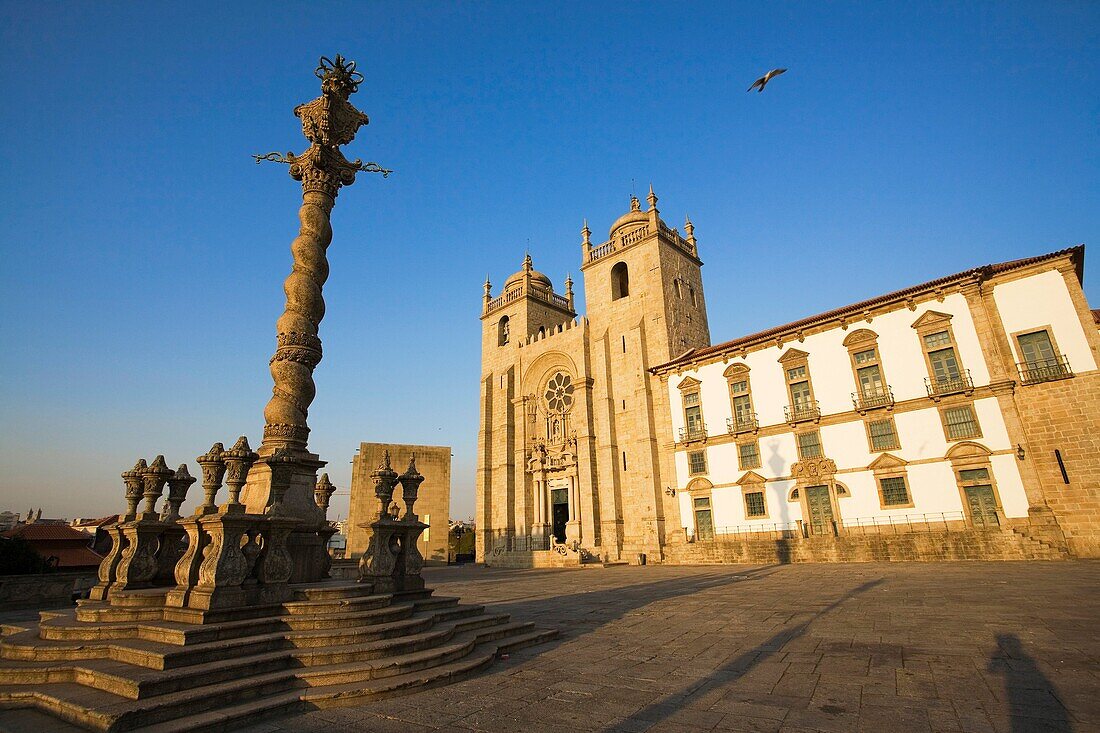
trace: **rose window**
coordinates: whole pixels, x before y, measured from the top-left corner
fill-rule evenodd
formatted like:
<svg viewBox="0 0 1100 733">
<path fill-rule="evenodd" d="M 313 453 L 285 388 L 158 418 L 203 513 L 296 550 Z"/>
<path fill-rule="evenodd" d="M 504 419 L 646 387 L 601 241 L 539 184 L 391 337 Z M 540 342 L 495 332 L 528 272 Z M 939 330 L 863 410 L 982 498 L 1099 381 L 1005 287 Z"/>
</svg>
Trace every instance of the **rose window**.
<svg viewBox="0 0 1100 733">
<path fill-rule="evenodd" d="M 559 372 L 554 375 L 548 382 L 544 397 L 550 412 L 559 414 L 567 412 L 573 406 L 573 397 L 574 387 L 569 375 Z"/>
</svg>

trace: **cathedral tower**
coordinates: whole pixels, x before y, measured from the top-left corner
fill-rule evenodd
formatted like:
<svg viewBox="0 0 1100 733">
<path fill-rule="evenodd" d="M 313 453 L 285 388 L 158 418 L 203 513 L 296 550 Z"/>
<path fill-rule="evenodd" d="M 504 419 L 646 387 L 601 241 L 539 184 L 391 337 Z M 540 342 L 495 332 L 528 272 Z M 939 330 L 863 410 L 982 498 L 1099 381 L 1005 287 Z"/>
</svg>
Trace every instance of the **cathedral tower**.
<svg viewBox="0 0 1100 733">
<path fill-rule="evenodd" d="M 486 281 L 482 307 L 482 366 L 476 521 L 479 558 L 491 563 L 523 563 L 524 552 L 532 562 L 556 545 L 613 559 L 644 553 L 656 560 L 671 534 L 681 529 L 677 503 L 665 489 L 676 482 L 669 452 L 657 448 L 673 441 L 666 390 L 649 369 L 691 349 L 709 345 L 709 331 L 693 225 L 685 224 L 686 238 L 661 220 L 651 188 L 646 212 L 632 195 L 630 209 L 611 226 L 608 241 L 593 247 L 587 222 L 582 230 L 582 264 L 588 317 L 576 319 L 571 281 L 566 280 L 564 296 L 554 292 L 549 278 L 534 270 L 528 254 L 520 271 L 509 277 L 497 298 Z"/>
</svg>

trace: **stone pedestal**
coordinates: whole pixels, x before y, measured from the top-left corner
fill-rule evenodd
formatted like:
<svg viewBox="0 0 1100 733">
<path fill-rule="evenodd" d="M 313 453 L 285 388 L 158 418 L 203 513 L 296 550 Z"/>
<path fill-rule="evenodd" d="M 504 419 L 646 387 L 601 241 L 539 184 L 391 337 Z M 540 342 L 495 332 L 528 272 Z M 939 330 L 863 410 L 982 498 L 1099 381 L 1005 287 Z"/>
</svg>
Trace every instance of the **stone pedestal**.
<svg viewBox="0 0 1100 733">
<path fill-rule="evenodd" d="M 359 526 L 368 531 L 368 543 L 359 565 L 359 581 L 372 583 L 376 592 L 391 592 L 423 589 L 424 583 L 421 574 L 423 559 L 417 546 L 417 539 L 428 526 L 414 518 L 397 520 L 383 519 Z"/>
</svg>

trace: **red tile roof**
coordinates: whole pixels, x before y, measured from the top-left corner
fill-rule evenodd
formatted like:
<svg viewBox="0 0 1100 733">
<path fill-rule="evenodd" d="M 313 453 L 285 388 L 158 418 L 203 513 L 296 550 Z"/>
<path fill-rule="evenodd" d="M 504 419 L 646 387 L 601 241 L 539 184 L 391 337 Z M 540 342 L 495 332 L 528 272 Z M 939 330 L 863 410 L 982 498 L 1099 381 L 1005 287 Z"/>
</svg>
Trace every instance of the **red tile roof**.
<svg viewBox="0 0 1100 733">
<path fill-rule="evenodd" d="M 80 541 L 86 543 L 91 540 L 91 535 L 63 524 L 47 524 L 32 523 L 19 525 L 1 534 L 7 537 L 19 537 L 29 542 L 42 541 Z"/>
<path fill-rule="evenodd" d="M 893 302 L 903 302 L 907 299 L 941 287 L 970 279 L 985 280 L 994 275 L 1022 268 L 1034 264 L 1068 255 L 1074 262 L 1079 280 L 1083 281 L 1084 244 L 1038 256 L 982 266 L 930 281 L 786 324 L 711 346 L 691 350 L 668 362 L 654 367 L 650 370 L 654 373 L 697 362 L 716 355 L 777 337 L 788 332 L 794 332 L 846 316 L 859 314 L 868 309 Z"/>
<path fill-rule="evenodd" d="M 42 548 L 35 547 L 35 551 L 41 556 L 47 559 L 53 557 L 57 558 L 56 566 L 60 569 L 79 567 L 98 567 L 103 558 L 88 547 L 64 547 Z"/>
</svg>

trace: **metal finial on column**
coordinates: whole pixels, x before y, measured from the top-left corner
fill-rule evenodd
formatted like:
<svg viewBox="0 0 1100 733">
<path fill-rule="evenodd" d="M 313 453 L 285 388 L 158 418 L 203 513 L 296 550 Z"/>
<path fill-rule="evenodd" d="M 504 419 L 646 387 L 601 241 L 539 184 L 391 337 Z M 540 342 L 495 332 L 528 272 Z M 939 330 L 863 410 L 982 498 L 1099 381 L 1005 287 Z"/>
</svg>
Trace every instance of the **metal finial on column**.
<svg viewBox="0 0 1100 733">
<path fill-rule="evenodd" d="M 368 124 L 368 116 L 347 101 L 364 79 L 354 64 L 337 55 L 334 60 L 322 57 L 314 74 L 321 80 L 322 96 L 295 108 L 294 114 L 302 120 L 302 132 L 311 145 L 299 155 L 274 153 L 252 156 L 259 162 L 266 160 L 288 163 L 291 176 L 302 183 L 303 201 L 299 214 L 301 225 L 298 237 L 292 242 L 293 268 L 284 285 L 286 304 L 284 312 L 277 322 L 277 349 L 269 364 L 274 383 L 273 396 L 265 408 L 264 446 L 306 449 L 309 430 L 307 423 L 308 409 L 315 396 L 313 372 L 323 355 L 318 328 L 324 314 L 323 287 L 328 275 L 327 249 L 332 237 L 330 213 L 340 188 L 353 183 L 357 172 L 378 172 L 385 176 L 392 172 L 374 163 L 359 160 L 347 161 L 339 147 L 350 143 L 361 126 Z"/>
</svg>

